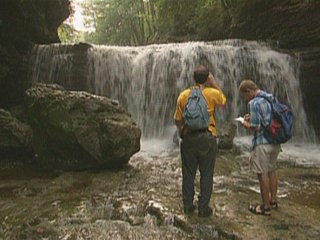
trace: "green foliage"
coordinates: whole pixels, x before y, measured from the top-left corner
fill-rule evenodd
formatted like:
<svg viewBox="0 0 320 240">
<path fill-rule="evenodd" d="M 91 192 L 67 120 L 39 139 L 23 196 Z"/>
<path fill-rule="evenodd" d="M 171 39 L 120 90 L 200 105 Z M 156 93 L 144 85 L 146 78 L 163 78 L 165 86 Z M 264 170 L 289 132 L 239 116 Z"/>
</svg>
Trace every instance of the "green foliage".
<svg viewBox="0 0 320 240">
<path fill-rule="evenodd" d="M 67 23 L 63 23 L 63 24 L 59 26 L 58 30 L 58 34 L 61 41 L 61 42 L 66 43 L 75 43 L 80 41 L 81 37 L 81 33 L 76 30 L 72 25 Z"/>
<path fill-rule="evenodd" d="M 142 0 L 92 0 L 81 3 L 85 20 L 85 26 L 95 30 L 90 32 L 85 33 L 84 41 L 90 42 L 96 44 L 127 45 L 143 45 L 156 42 L 159 38 L 161 42 L 165 39 L 175 39 L 182 38 L 186 36 L 192 37 L 199 36 L 206 39 L 214 32 L 218 34 L 225 31 L 225 26 L 230 22 L 230 18 L 227 13 L 229 8 L 236 2 L 242 2 L 238 0 Z M 64 36 L 67 38 L 77 38 L 73 35 L 66 28 Z"/>
<path fill-rule="evenodd" d="M 72 7 L 71 12 L 69 18 L 62 24 L 59 26 L 58 31 L 58 35 L 61 42 L 66 43 L 75 43 L 80 41 L 81 37 L 82 34 L 74 28 L 73 24 L 74 18 L 74 10 Z"/>
<path fill-rule="evenodd" d="M 157 22 L 158 20 L 159 30 L 160 34 L 176 36 L 188 35 L 189 34 L 194 34 L 196 30 L 194 24 L 193 19 L 195 15 L 195 10 L 197 7 L 198 1 L 190 0 L 174 0 L 176 1 L 168 0 L 158 0 L 157 3 L 158 17 Z"/>
<path fill-rule="evenodd" d="M 86 16 L 86 25 L 95 27 L 95 31 L 91 33 L 86 34 L 86 40 L 93 43 L 100 44 L 109 43 L 107 44 L 126 45 L 142 45 L 147 43 L 153 35 L 155 31 L 154 21 L 153 23 L 155 13 L 154 8 L 153 1 L 133 0 L 124 0 L 120 1 L 116 0 L 95 0 L 83 4 L 84 12 Z"/>
<path fill-rule="evenodd" d="M 224 31 L 223 26 L 224 26 L 223 21 L 221 23 L 221 19 L 223 19 L 223 9 L 220 4 L 220 0 L 219 1 L 215 0 L 199 0 L 197 6 L 195 10 L 195 14 L 193 18 L 193 23 L 196 30 L 196 34 L 200 39 L 205 40 L 211 40 L 212 36 L 217 36 L 222 32 Z"/>
<path fill-rule="evenodd" d="M 87 0 L 81 4 L 84 10 L 85 26 L 93 31 L 85 32 L 83 41 L 90 42 L 96 44 L 127 45 L 143 45 L 156 42 L 175 41 L 198 40 L 198 39 L 210 41 L 231 36 L 241 38 L 245 37 L 249 39 L 255 36 L 261 36 L 261 29 L 268 27 L 266 21 L 259 17 L 269 9 L 277 9 L 287 3 L 276 0 L 168 0 Z M 80 35 L 72 27 L 72 18 L 69 25 L 64 24 L 59 31 L 60 38 L 64 42 L 72 40 L 71 42 L 80 41 Z M 319 0 L 298 0 L 290 4 L 296 7 L 302 4 L 311 8 L 319 5 Z M 268 34 L 272 34 L 270 28 Z M 249 31 L 254 28 L 256 31 Z"/>
</svg>

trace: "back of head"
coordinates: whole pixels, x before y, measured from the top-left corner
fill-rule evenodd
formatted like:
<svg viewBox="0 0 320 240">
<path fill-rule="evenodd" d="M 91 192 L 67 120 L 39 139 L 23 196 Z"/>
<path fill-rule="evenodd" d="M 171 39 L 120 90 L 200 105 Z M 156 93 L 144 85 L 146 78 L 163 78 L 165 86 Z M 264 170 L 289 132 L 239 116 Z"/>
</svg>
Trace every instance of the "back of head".
<svg viewBox="0 0 320 240">
<path fill-rule="evenodd" d="M 197 65 L 194 70 L 193 75 L 194 79 L 196 83 L 203 84 L 207 80 L 209 75 L 209 71 L 208 68 L 202 65 Z"/>
<path fill-rule="evenodd" d="M 243 80 L 240 84 L 239 89 L 240 93 L 244 93 L 244 94 L 249 90 L 259 90 L 259 87 L 251 80 Z"/>
</svg>

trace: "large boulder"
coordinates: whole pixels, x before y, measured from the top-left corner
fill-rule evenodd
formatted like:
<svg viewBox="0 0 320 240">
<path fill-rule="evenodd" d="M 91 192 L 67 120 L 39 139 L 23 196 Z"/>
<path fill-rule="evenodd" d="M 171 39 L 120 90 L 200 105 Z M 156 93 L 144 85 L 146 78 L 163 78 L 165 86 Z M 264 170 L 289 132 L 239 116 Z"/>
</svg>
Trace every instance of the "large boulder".
<svg viewBox="0 0 320 240">
<path fill-rule="evenodd" d="M 24 123 L 20 121 L 13 116 L 7 110 L 0 109 L 0 160 L 7 159 L 20 159 L 32 155 L 31 141 L 33 134 L 31 127 Z"/>
<path fill-rule="evenodd" d="M 78 170 L 120 167 L 127 163 L 132 155 L 140 150 L 140 142 L 141 132 L 134 122 L 129 114 L 121 107 L 117 101 L 83 92 L 73 91 L 67 91 L 59 85 L 55 85 L 37 84 L 26 91 L 26 95 L 27 111 L 30 119 L 29 120 L 34 132 L 33 143 L 33 147 L 38 156 L 39 162 L 44 167 L 49 168 L 69 170 Z"/>
<path fill-rule="evenodd" d="M 228 150 L 232 149 L 234 145 L 233 142 L 233 140 L 236 134 L 236 125 L 233 123 L 229 122 L 225 122 L 225 123 L 219 125 L 217 131 L 218 131 L 219 143 L 218 145 L 219 149 L 223 149 Z"/>
</svg>

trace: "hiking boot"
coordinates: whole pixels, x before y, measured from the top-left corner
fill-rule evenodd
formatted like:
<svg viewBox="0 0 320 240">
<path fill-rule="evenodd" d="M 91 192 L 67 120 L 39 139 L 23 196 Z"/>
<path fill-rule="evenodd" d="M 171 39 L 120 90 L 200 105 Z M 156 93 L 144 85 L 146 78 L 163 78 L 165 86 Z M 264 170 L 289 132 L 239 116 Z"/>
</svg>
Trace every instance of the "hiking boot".
<svg viewBox="0 0 320 240">
<path fill-rule="evenodd" d="M 211 207 L 208 207 L 204 210 L 199 210 L 198 215 L 200 217 L 208 217 L 212 215 L 213 211 Z"/>
<path fill-rule="evenodd" d="M 185 206 L 184 209 L 184 213 L 186 214 L 190 214 L 194 212 L 195 211 L 195 207 L 193 204 L 192 206 L 187 208 Z"/>
</svg>

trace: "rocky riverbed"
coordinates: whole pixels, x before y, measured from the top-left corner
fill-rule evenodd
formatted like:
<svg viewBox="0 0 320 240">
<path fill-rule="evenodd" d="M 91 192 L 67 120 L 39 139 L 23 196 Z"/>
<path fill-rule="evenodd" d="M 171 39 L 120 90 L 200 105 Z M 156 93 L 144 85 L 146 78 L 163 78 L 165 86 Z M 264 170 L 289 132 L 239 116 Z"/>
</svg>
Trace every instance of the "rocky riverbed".
<svg viewBox="0 0 320 240">
<path fill-rule="evenodd" d="M 256 176 L 250 172 L 246 155 L 236 149 L 226 152 L 220 152 L 217 159 L 214 177 L 214 190 L 211 201 L 215 214 L 209 218 L 199 218 L 196 213 L 189 216 L 184 215 L 182 210 L 181 183 L 181 169 L 179 151 L 174 145 L 162 145 L 162 142 L 150 142 L 144 143 L 141 151 L 133 156 L 125 168 L 114 171 L 59 172 L 55 173 L 33 168 L 27 168 L 22 164 L 1 163 L 0 182 L 0 239 L 60 239 L 67 240 L 90 239 L 225 239 L 320 239 L 320 168 L 316 166 L 302 166 L 282 157 L 279 166 L 279 210 L 273 211 L 270 217 L 254 215 L 247 210 L 248 203 L 259 203 L 259 190 Z M 199 176 L 197 176 L 197 191 L 199 188 Z"/>
</svg>

